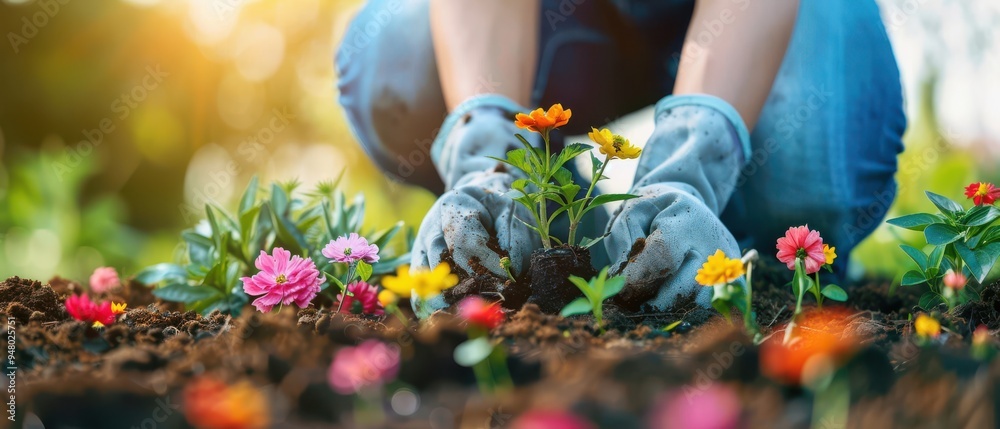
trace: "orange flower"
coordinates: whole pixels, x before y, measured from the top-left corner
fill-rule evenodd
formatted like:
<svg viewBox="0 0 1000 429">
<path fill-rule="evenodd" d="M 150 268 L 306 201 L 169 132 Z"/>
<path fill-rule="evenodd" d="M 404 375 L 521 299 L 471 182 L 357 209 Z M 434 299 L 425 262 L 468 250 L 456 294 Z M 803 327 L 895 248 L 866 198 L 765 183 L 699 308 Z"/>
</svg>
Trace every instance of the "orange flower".
<svg viewBox="0 0 1000 429">
<path fill-rule="evenodd" d="M 183 393 L 184 414 L 192 426 L 202 429 L 263 429 L 270 425 L 269 405 L 265 396 L 245 380 L 231 387 L 212 377 L 202 377 L 189 383 Z"/>
<path fill-rule="evenodd" d="M 861 339 L 850 334 L 846 322 L 851 312 L 838 308 L 827 308 L 803 313 L 795 330 L 797 337 L 789 344 L 784 344 L 780 335 L 774 335 L 762 345 L 760 353 L 760 363 L 762 372 L 773 379 L 792 385 L 807 384 L 838 368 L 852 356 L 858 347 Z"/>
<path fill-rule="evenodd" d="M 528 114 L 518 113 L 515 117 L 515 125 L 520 128 L 544 134 L 551 130 L 567 124 L 572 115 L 572 111 L 569 109 L 564 110 L 560 103 L 551 106 L 547 112 L 541 108 L 536 109 Z"/>
</svg>

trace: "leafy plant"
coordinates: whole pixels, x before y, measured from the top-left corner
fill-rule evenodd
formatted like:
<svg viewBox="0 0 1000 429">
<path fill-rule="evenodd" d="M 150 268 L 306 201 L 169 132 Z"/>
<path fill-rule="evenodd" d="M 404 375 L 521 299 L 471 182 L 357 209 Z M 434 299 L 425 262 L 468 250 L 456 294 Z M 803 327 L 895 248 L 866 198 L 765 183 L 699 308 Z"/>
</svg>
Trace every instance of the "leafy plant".
<svg viewBox="0 0 1000 429">
<path fill-rule="evenodd" d="M 719 312 L 731 323 L 731 308 L 736 308 L 743 316 L 743 323 L 748 333 L 756 338 L 760 334 L 756 322 L 756 317 L 752 307 L 752 272 L 753 264 L 760 254 L 755 250 L 749 250 L 742 259 L 730 259 L 719 249 L 715 254 L 709 257 L 698 272 L 695 280 L 703 286 L 713 287 L 712 306 Z M 738 281 L 745 276 L 745 282 Z"/>
<path fill-rule="evenodd" d="M 593 177 L 583 198 L 577 198 L 583 187 L 574 182 L 573 174 L 565 167 L 581 154 L 591 151 L 592 147 L 586 144 L 576 143 L 567 146 L 557 153 L 552 153 L 550 138 L 551 130 L 568 122 L 570 110 L 564 111 L 558 104 L 551 107 L 548 112 L 538 109 L 529 115 L 519 114 L 515 122 L 519 127 L 540 133 L 544 148 L 535 148 L 520 134 L 515 135 L 525 148 L 508 151 L 506 159 L 494 158 L 523 172 L 527 177 L 513 181 L 512 189 L 520 193 L 514 200 L 528 209 L 535 221 L 534 225 L 520 220 L 540 235 L 544 248 L 551 248 L 553 241 L 560 241 L 551 233 L 551 225 L 561 214 L 566 213 L 570 220 L 567 245 L 573 246 L 576 242 L 576 230 L 584 215 L 603 204 L 635 198 L 632 194 L 608 194 L 591 197 L 597 182 L 608 178 L 602 175 L 610 159 L 638 156 L 639 150 L 617 135 L 618 143 L 610 142 L 606 157 L 603 162 L 591 154 Z M 583 240 L 581 246 L 590 247 L 601 239 Z M 549 214 L 549 202 L 555 202 L 559 207 Z M 610 136 L 610 130 L 594 131 L 598 133 L 605 132 Z"/>
<path fill-rule="evenodd" d="M 990 204 L 976 206 L 966 209 L 960 204 L 943 196 L 930 192 L 925 193 L 939 213 L 916 213 L 888 220 L 889 224 L 910 230 L 923 232 L 929 252 L 904 244 L 900 247 L 918 267 L 903 274 L 900 286 L 915 286 L 927 284 L 930 290 L 920 297 L 919 306 L 928 310 L 937 304 L 944 302 L 951 308 L 973 298 L 977 292 L 974 288 L 967 287 L 956 290 L 945 290 L 944 277 L 949 270 L 968 276 L 981 285 L 1000 257 L 1000 226 L 996 222 L 1000 215 L 1000 210 Z"/>
<path fill-rule="evenodd" d="M 363 196 L 357 195 L 350 204 L 338 187 L 339 181 L 321 183 L 311 192 L 296 197 L 297 182 L 273 183 L 267 190 L 261 189 L 255 176 L 241 197 L 237 211 L 231 214 L 211 203 L 205 206 L 206 219 L 194 228 L 183 231 L 181 237 L 187 250 L 179 263 L 163 263 L 146 268 L 136 275 L 136 280 L 146 284 L 163 284 L 152 292 L 162 300 L 184 303 L 188 309 L 207 314 L 215 310 L 237 315 L 248 300 L 239 279 L 255 272 L 254 261 L 260 251 L 281 247 L 296 255 L 311 258 L 321 272 L 333 279 L 377 276 L 392 272 L 409 259 L 408 253 L 382 259 L 377 266 L 333 263 L 321 253 L 325 244 L 348 233 L 361 231 L 365 205 Z M 373 244 L 383 247 L 403 228 L 401 222 L 391 228 L 367 235 Z M 408 237 L 407 249 L 412 242 L 412 237 Z M 330 286 L 324 282 L 323 290 Z"/>
<path fill-rule="evenodd" d="M 584 296 L 576 299 L 565 306 L 560 313 L 564 317 L 589 313 L 593 314 L 597 325 L 602 333 L 604 332 L 603 323 L 603 302 L 619 293 L 625 285 L 625 276 L 607 277 L 609 267 L 605 267 L 597 276 L 588 281 L 576 276 L 570 276 L 569 280 L 583 292 Z"/>
</svg>

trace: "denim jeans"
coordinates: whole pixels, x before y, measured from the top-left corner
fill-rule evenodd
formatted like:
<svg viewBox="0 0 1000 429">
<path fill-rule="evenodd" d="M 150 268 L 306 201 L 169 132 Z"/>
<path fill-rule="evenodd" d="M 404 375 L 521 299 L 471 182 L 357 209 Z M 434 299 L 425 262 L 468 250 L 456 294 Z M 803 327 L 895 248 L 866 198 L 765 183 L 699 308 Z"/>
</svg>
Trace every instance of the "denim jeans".
<svg viewBox="0 0 1000 429">
<path fill-rule="evenodd" d="M 751 134 L 751 154 L 721 218 L 743 247 L 756 247 L 768 255 L 787 227 L 808 224 L 844 256 L 880 223 L 895 196 L 894 174 L 906 124 L 899 73 L 875 0 L 802 0 L 791 43 L 758 121 Z M 546 106 L 558 102 L 574 110 L 574 117 L 564 131 L 575 135 L 652 104 L 671 92 L 687 27 L 693 11 L 693 0 L 542 0 L 538 68 L 531 106 Z M 351 23 L 336 57 L 341 102 L 357 139 L 377 165 L 392 176 L 436 191 L 442 186 L 429 159 L 430 144 L 447 113 L 436 68 L 428 17 L 428 0 L 370 0 Z M 753 0 L 732 0 L 732 13 L 710 20 L 707 31 L 692 35 L 700 45 L 710 44 L 745 7 L 757 7 Z M 481 83 L 483 93 L 495 91 L 503 85 L 486 76 Z M 847 258 L 838 258 L 841 272 Z"/>
</svg>

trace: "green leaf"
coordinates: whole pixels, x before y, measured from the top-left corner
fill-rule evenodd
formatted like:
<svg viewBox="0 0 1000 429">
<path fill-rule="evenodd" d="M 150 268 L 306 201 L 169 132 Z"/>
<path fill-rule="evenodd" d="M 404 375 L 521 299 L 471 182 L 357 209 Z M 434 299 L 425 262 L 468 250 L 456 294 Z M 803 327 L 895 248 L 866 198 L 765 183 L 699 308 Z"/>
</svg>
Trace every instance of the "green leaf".
<svg viewBox="0 0 1000 429">
<path fill-rule="evenodd" d="M 962 238 L 964 232 L 951 225 L 940 223 L 942 224 L 934 224 L 927 226 L 924 232 L 928 244 L 941 246 L 952 243 Z"/>
<path fill-rule="evenodd" d="M 138 282 L 147 285 L 153 285 L 165 280 L 172 280 L 182 282 L 187 278 L 187 271 L 181 266 L 176 264 L 166 263 L 161 263 L 145 268 L 135 275 L 133 279 Z"/>
<path fill-rule="evenodd" d="M 464 367 L 472 367 L 488 358 L 493 353 L 493 346 L 487 337 L 480 337 L 468 340 L 458 345 L 454 351 L 454 358 L 455 362 Z"/>
<path fill-rule="evenodd" d="M 602 194 L 594 197 L 588 206 L 584 213 L 587 213 L 595 208 L 608 203 L 618 201 L 623 201 L 631 199 L 638 198 L 639 197 L 635 195 L 625 194 Z"/>
<path fill-rule="evenodd" d="M 346 287 L 342 281 L 338 278 L 326 272 L 322 272 L 332 283 L 336 285 L 341 292 L 345 291 Z M 323 290 L 325 290 L 326 286 L 327 285 L 323 285 Z"/>
<path fill-rule="evenodd" d="M 941 297 L 933 292 L 925 292 L 919 299 L 918 304 L 922 309 L 926 310 L 930 310 L 938 304 L 942 302 Z"/>
<path fill-rule="evenodd" d="M 965 226 L 970 227 L 980 226 L 989 224 L 1000 217 L 1000 210 L 993 206 L 976 206 L 969 210 L 962 218 L 959 223 Z"/>
<path fill-rule="evenodd" d="M 728 321 L 731 321 L 731 313 L 730 304 L 728 300 L 724 299 L 713 299 L 711 302 L 712 306 Z"/>
<path fill-rule="evenodd" d="M 800 259 L 795 262 L 797 268 L 793 277 L 792 286 L 794 295 L 798 296 L 799 294 L 809 290 L 812 288 L 813 282 L 811 278 L 805 272 L 801 259 Z"/>
<path fill-rule="evenodd" d="M 578 245 L 584 249 L 588 249 L 595 245 L 599 243 L 608 236 L 606 234 L 593 239 L 587 237 L 583 237 L 580 241 Z"/>
<path fill-rule="evenodd" d="M 592 176 L 596 176 L 601 169 L 603 165 L 603 161 L 595 156 L 593 152 L 590 153 L 592 165 Z M 602 178 L 597 178 L 598 182 Z"/>
<path fill-rule="evenodd" d="M 663 331 L 668 332 L 673 330 L 674 329 L 682 323 L 683 323 L 683 320 L 678 320 L 674 322 L 673 322 L 661 329 Z"/>
<path fill-rule="evenodd" d="M 846 301 L 848 297 L 847 293 L 840 287 L 834 284 L 829 284 L 822 289 L 821 292 L 822 295 L 832 300 L 842 302 Z"/>
<path fill-rule="evenodd" d="M 589 301 L 583 297 L 579 297 L 567 305 L 561 310 L 560 315 L 565 317 L 593 312 L 593 309 Z"/>
<path fill-rule="evenodd" d="M 607 279 L 604 283 L 604 287 L 602 293 L 602 298 L 605 300 L 618 294 L 622 290 L 625 285 L 626 279 L 624 276 L 616 276 Z"/>
<path fill-rule="evenodd" d="M 936 246 L 931 252 L 928 259 L 927 264 L 927 268 L 925 271 L 929 271 L 933 270 L 940 271 L 941 264 L 944 259 L 945 252 L 946 246 Z"/>
<path fill-rule="evenodd" d="M 900 247 L 913 261 L 917 264 L 921 271 L 926 271 L 928 266 L 928 260 L 927 255 L 920 250 L 913 247 L 905 244 L 901 244 Z"/>
<path fill-rule="evenodd" d="M 580 277 L 570 275 L 568 280 L 580 289 L 588 301 L 595 304 L 599 302 L 599 297 L 596 293 L 594 285 L 598 278 L 596 277 L 590 282 Z"/>
<path fill-rule="evenodd" d="M 944 196 L 927 191 L 926 194 L 932 203 L 945 215 L 950 219 L 954 219 L 958 213 L 962 213 L 964 209 L 960 204 Z"/>
<path fill-rule="evenodd" d="M 561 187 L 561 192 L 566 201 L 574 201 L 576 197 L 580 192 L 581 188 L 578 184 L 571 183 Z"/>
<path fill-rule="evenodd" d="M 589 152 L 593 147 L 589 145 L 581 143 L 574 143 L 563 148 L 557 156 L 553 165 L 553 169 L 561 168 L 566 163 L 582 153 Z"/>
<path fill-rule="evenodd" d="M 289 198 L 284 189 L 277 183 L 273 183 L 271 193 L 271 204 L 274 212 L 280 217 L 287 215 L 288 209 Z"/>
<path fill-rule="evenodd" d="M 902 278 L 901 283 L 902 286 L 913 286 L 921 284 L 927 281 L 924 275 L 921 271 L 912 270 L 905 273 Z"/>
<path fill-rule="evenodd" d="M 284 248 L 289 251 L 294 255 L 302 255 L 308 246 L 304 237 L 291 222 L 282 216 L 279 216 L 276 210 L 269 210 L 272 222 L 275 227 L 277 238 L 276 246 Z"/>
<path fill-rule="evenodd" d="M 1000 242 L 1000 225 L 992 226 L 987 229 L 982 233 L 982 237 L 979 242 L 979 245 L 984 245 L 996 242 Z"/>
<path fill-rule="evenodd" d="M 555 170 L 552 176 L 560 187 L 569 184 L 573 184 L 573 175 L 568 169 L 564 168 L 560 168 Z"/>
<path fill-rule="evenodd" d="M 214 288 L 203 286 L 190 286 L 186 284 L 178 283 L 172 283 L 160 288 L 156 288 L 152 292 L 153 295 L 165 301 L 179 302 L 187 304 L 216 297 L 221 297 L 221 292 Z"/>
<path fill-rule="evenodd" d="M 404 226 L 404 222 L 399 221 L 390 228 L 375 233 L 371 235 L 370 243 L 380 247 L 380 249 L 384 249 L 389 242 Z"/>
<path fill-rule="evenodd" d="M 942 219 L 935 215 L 927 213 L 918 213 L 887 220 L 886 222 L 892 225 L 903 228 L 916 231 L 922 231 L 929 225 L 936 223 L 941 223 Z"/>
<path fill-rule="evenodd" d="M 958 242 L 955 246 L 956 251 L 965 263 L 970 272 L 976 279 L 979 283 L 983 283 L 997 261 L 1000 257 L 1000 243 L 991 243 L 984 246 L 980 246 L 975 250 L 969 249 L 964 243 Z"/>
<path fill-rule="evenodd" d="M 526 189 L 529 183 L 530 182 L 526 179 L 517 179 L 512 183 L 511 188 L 515 190 L 519 191 L 523 193 L 527 193 Z"/>
<path fill-rule="evenodd" d="M 251 179 L 241 198 L 239 206 L 239 212 L 241 219 L 243 214 L 248 212 L 255 205 L 256 199 L 256 195 L 258 188 L 258 178 L 255 174 Z"/>
<path fill-rule="evenodd" d="M 356 272 L 361 280 L 367 282 L 371 276 L 373 270 L 371 265 L 362 260 L 356 261 Z"/>
</svg>

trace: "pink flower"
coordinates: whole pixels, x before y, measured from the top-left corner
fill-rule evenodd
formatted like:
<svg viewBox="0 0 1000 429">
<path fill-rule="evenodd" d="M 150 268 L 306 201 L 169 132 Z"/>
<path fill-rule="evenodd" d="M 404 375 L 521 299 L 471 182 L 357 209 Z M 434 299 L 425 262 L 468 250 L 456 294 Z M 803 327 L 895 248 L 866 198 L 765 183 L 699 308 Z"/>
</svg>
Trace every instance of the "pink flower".
<svg viewBox="0 0 1000 429">
<path fill-rule="evenodd" d="M 319 273 L 311 259 L 294 256 L 282 248 L 274 248 L 272 257 L 262 250 L 255 262 L 255 266 L 261 271 L 253 276 L 242 278 L 244 292 L 250 295 L 261 295 L 251 303 L 261 312 L 269 311 L 277 304 L 288 305 L 293 303 L 299 307 L 306 308 L 320 290 L 321 280 Z"/>
<path fill-rule="evenodd" d="M 346 395 L 356 393 L 366 386 L 380 386 L 394 379 L 398 373 L 400 362 L 400 349 L 394 345 L 389 345 L 377 340 L 367 340 L 355 347 L 344 347 L 337 351 L 328 373 L 328 381 L 336 392 Z"/>
<path fill-rule="evenodd" d="M 807 225 L 789 228 L 785 236 L 777 240 L 777 258 L 791 270 L 795 270 L 795 263 L 797 258 L 803 259 L 805 269 L 808 274 L 816 273 L 826 262 L 826 257 L 823 248 L 823 242 L 819 232 L 810 230 Z"/>
<path fill-rule="evenodd" d="M 358 281 L 348 285 L 346 289 L 354 295 L 352 296 L 346 296 L 342 293 L 337 296 L 338 302 L 343 300 L 343 303 L 337 306 L 355 314 L 364 314 L 380 316 L 384 314 L 383 306 L 378 297 L 378 292 L 377 288 L 363 281 Z M 359 307 L 357 312 L 354 307 L 356 304 Z"/>
<path fill-rule="evenodd" d="M 105 293 L 114 289 L 121 285 L 119 276 L 115 269 L 111 267 L 99 267 L 94 271 L 89 280 L 91 290 L 96 293 Z"/>
<path fill-rule="evenodd" d="M 343 236 L 329 242 L 322 251 L 323 255 L 335 262 L 346 263 L 353 263 L 360 260 L 370 264 L 380 261 L 378 255 L 379 249 L 377 245 L 371 244 L 364 238 L 355 233 L 352 233 L 348 236 Z"/>
<path fill-rule="evenodd" d="M 967 283 L 967 278 L 962 273 L 958 273 L 952 270 L 948 270 L 943 279 L 943 282 L 945 286 L 957 291 L 965 287 Z"/>
<path fill-rule="evenodd" d="M 92 323 L 96 326 L 105 326 L 114 323 L 115 319 L 115 314 L 113 313 L 110 301 L 106 301 L 99 304 L 91 301 L 87 295 L 72 295 L 66 299 L 65 304 L 67 312 L 75 319 L 83 322 Z"/>
<path fill-rule="evenodd" d="M 667 395 L 660 400 L 650 416 L 649 427 L 660 428 L 723 429 L 734 429 L 740 426 L 740 415 L 741 409 L 739 396 L 730 388 L 716 383 L 692 388 L 685 388 L 682 394 L 680 391 Z"/>
<path fill-rule="evenodd" d="M 499 303 L 490 303 L 483 299 L 477 296 L 470 296 L 460 301 L 458 307 L 460 316 L 471 324 L 477 326 L 490 330 L 502 324 L 504 320 L 504 315 Z"/>
<path fill-rule="evenodd" d="M 580 417 L 564 411 L 546 410 L 534 410 L 523 414 L 512 423 L 512 428 L 517 429 L 593 429 L 596 427 Z"/>
</svg>

